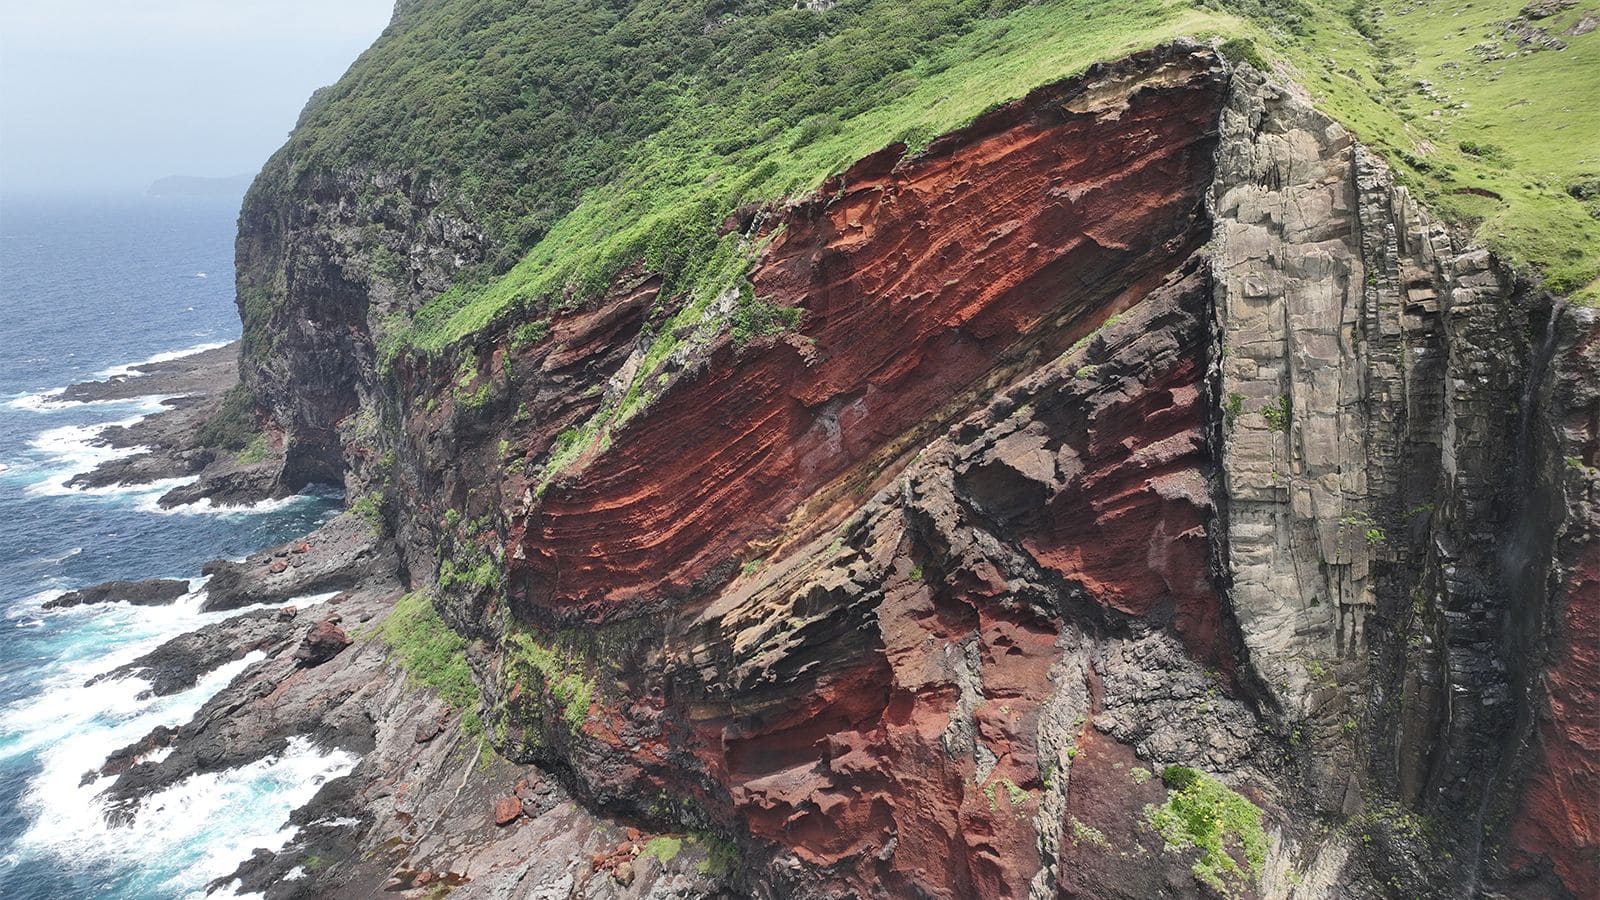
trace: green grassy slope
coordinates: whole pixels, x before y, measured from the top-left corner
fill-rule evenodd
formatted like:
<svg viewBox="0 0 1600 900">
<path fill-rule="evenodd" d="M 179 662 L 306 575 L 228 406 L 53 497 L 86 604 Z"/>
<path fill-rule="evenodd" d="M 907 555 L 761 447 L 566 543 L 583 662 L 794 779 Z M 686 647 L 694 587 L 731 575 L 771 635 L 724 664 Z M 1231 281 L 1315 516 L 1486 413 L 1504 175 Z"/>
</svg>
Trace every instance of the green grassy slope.
<svg viewBox="0 0 1600 900">
<path fill-rule="evenodd" d="M 1244 39 L 1252 55 L 1282 69 L 1306 87 L 1322 107 L 1391 159 L 1400 177 L 1448 219 L 1474 226 L 1478 239 L 1515 261 L 1539 267 L 1553 289 L 1593 299 L 1600 270 L 1600 185 L 1600 114 L 1586 98 L 1600 96 L 1600 33 L 1560 38 L 1569 46 L 1486 62 L 1475 46 L 1493 41 L 1520 8 L 1519 0 L 1477 0 L 1468 4 L 1406 0 L 1122 0 L 843 0 L 829 11 L 795 10 L 790 0 L 433 0 L 415 5 L 334 87 L 318 93 L 270 176 L 288 184 L 302 170 L 375 163 L 452 183 L 504 248 L 500 258 L 472 273 L 409 321 L 388 323 L 382 334 L 385 356 L 408 345 L 431 353 L 506 317 L 531 321 L 600 291 L 618 269 L 638 260 L 667 275 L 669 294 L 686 294 L 689 317 L 742 275 L 744 260 L 733 239 L 718 239 L 715 226 L 740 203 L 800 195 L 854 160 L 899 138 L 914 146 L 1042 83 L 1180 35 Z M 1571 10 L 1535 23 L 1556 35 L 1580 15 Z"/>
<path fill-rule="evenodd" d="M 1503 24 L 1518 18 L 1524 0 L 1475 0 L 1465 3 L 1430 0 L 1385 0 L 1358 17 L 1362 38 L 1351 41 L 1343 26 L 1321 15 L 1305 38 L 1277 43 L 1269 52 L 1285 62 L 1324 108 L 1385 154 L 1404 182 L 1421 193 L 1430 207 L 1448 220 L 1473 226 L 1476 240 L 1516 262 L 1538 266 L 1551 289 L 1591 303 L 1600 298 L 1600 108 L 1600 30 L 1585 35 L 1562 35 L 1580 20 L 1582 5 L 1530 23 L 1566 44 L 1566 48 L 1528 51 L 1512 40 Z"/>
<path fill-rule="evenodd" d="M 660 130 L 624 150 L 611 179 L 588 190 L 576 208 L 557 223 L 508 274 L 496 280 L 457 287 L 428 306 L 400 338 L 426 350 L 437 350 L 507 313 L 534 318 L 553 304 L 577 302 L 603 289 L 617 269 L 638 260 L 668 275 L 668 294 L 684 289 L 703 304 L 738 278 L 743 269 L 730 240 L 717 240 L 716 227 L 742 202 L 773 200 L 812 191 L 823 179 L 897 139 L 914 145 L 964 124 L 988 108 L 1023 95 L 1033 87 L 1081 71 L 1096 60 L 1112 58 L 1186 34 L 1227 28 L 1229 17 L 1175 0 L 1139 0 L 1111 5 L 1101 0 L 1054 0 L 1036 5 L 963 0 L 847 0 L 828 14 L 789 9 L 728 24 L 729 30 L 748 29 L 749 36 L 726 36 L 734 55 L 747 45 L 767 47 L 744 64 L 739 83 L 716 84 L 715 79 L 680 77 L 668 98 L 672 114 Z M 789 29 L 791 17 L 801 17 L 807 39 L 772 43 L 771 34 Z"/>
</svg>

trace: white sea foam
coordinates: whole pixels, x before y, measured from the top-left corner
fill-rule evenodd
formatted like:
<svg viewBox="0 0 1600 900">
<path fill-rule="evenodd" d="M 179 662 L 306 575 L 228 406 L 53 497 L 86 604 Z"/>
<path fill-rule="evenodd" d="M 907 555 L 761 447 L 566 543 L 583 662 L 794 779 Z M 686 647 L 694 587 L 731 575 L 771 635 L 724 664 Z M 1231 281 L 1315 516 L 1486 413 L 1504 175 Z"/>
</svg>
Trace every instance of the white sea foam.
<svg viewBox="0 0 1600 900">
<path fill-rule="evenodd" d="M 96 373 L 95 377 L 102 380 L 118 377 L 134 376 L 136 367 L 175 360 L 223 347 L 232 342 L 230 341 L 202 343 L 188 348 L 159 353 L 140 361 L 111 367 Z"/>
<path fill-rule="evenodd" d="M 44 480 L 30 486 L 28 490 L 36 494 L 57 494 L 71 491 L 65 484 L 75 475 L 88 471 L 105 462 L 142 452 L 145 448 L 140 447 L 118 448 L 107 445 L 100 438 L 106 429 L 115 425 L 128 425 L 138 421 L 138 417 L 118 422 L 57 427 L 42 432 L 28 441 L 31 452 L 43 458 L 43 467 L 48 473 Z"/>
<path fill-rule="evenodd" d="M 40 412 L 50 412 L 79 407 L 133 404 L 150 407 L 149 412 L 159 410 L 161 402 L 171 397 L 154 394 L 122 399 L 80 401 L 59 399 L 67 387 L 56 387 L 14 397 L 9 402 L 10 407 Z M 230 341 L 202 343 L 188 348 L 158 353 L 139 361 L 112 366 L 94 373 L 91 380 L 102 381 L 117 378 L 137 378 L 142 374 L 135 371 L 140 366 L 175 360 L 226 346 Z"/>
<path fill-rule="evenodd" d="M 140 410 L 145 414 L 161 411 L 165 401 L 171 399 L 173 395 L 152 394 L 121 398 L 86 400 L 68 400 L 58 399 L 66 388 L 55 388 L 50 390 L 13 397 L 7 404 L 12 407 L 42 413 L 50 413 L 64 410 L 100 407 L 132 407 Z"/>
<path fill-rule="evenodd" d="M 52 400 L 65 391 L 65 387 L 59 387 L 48 390 L 20 395 L 11 399 L 8 405 L 14 408 L 41 411 L 64 408 L 69 404 L 65 402 Z"/>
<path fill-rule="evenodd" d="M 233 770 L 193 775 L 143 800 L 129 826 L 110 827 L 101 794 L 113 781 L 103 777 L 83 785 L 83 775 L 100 767 L 109 751 L 135 742 L 158 725 L 177 726 L 189 720 L 214 695 L 265 655 L 258 651 L 217 668 L 188 691 L 165 697 L 147 696 L 148 683 L 137 676 L 87 682 L 133 660 L 177 634 L 236 615 L 241 611 L 201 613 L 205 595 L 202 587 L 169 606 L 135 607 L 120 603 L 72 608 L 51 614 L 83 619 L 62 633 L 53 669 L 37 679 L 42 691 L 0 710 L 0 758 L 26 753 L 35 756 L 43 768 L 30 782 L 20 804 L 32 822 L 15 846 L 21 855 L 47 855 L 66 868 L 137 867 L 153 879 L 146 887 L 157 896 L 199 896 L 207 883 L 230 872 L 257 847 L 280 848 L 295 834 L 285 823 L 291 810 L 307 802 L 324 781 L 348 772 L 358 759 L 345 751 L 322 751 L 303 738 L 294 739 L 282 753 Z M 62 593 L 52 589 L 13 604 L 6 617 L 14 620 L 35 617 L 41 604 Z M 303 607 L 328 600 L 334 591 L 289 601 Z M 171 751 L 157 750 L 144 759 L 158 761 Z"/>
<path fill-rule="evenodd" d="M 96 487 L 68 486 L 72 479 L 110 461 L 148 452 L 149 448 L 139 445 L 128 447 L 112 447 L 101 438 L 105 430 L 115 426 L 128 427 L 145 417 L 140 415 L 117 421 L 87 425 L 63 426 L 46 430 L 28 441 L 30 451 L 39 458 L 37 479 L 26 487 L 26 493 L 37 496 L 60 496 L 76 494 L 101 497 L 127 495 L 138 497 L 139 507 L 157 511 L 156 498 L 177 487 L 193 483 L 197 476 L 176 477 L 135 484 L 120 483 Z"/>
<path fill-rule="evenodd" d="M 82 553 L 84 547 L 73 547 L 58 556 L 47 558 L 45 561 L 49 563 L 62 563 Z"/>
<path fill-rule="evenodd" d="M 210 498 L 203 498 L 192 503 L 163 508 L 158 503 L 159 495 L 142 498 L 137 505 L 141 511 L 167 515 L 184 514 L 205 514 L 223 516 L 247 516 L 280 511 L 312 499 L 310 495 L 296 494 L 281 498 L 269 499 L 238 505 L 218 504 Z"/>
</svg>

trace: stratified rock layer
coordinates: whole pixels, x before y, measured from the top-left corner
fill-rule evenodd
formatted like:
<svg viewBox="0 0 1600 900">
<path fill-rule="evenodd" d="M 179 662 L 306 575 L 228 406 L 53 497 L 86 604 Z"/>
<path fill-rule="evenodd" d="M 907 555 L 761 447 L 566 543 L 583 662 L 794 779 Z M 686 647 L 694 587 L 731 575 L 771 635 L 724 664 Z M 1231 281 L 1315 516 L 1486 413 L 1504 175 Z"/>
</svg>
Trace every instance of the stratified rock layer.
<svg viewBox="0 0 1600 900">
<path fill-rule="evenodd" d="M 513 594 L 532 607 L 605 611 L 630 602 L 683 593 L 715 565 L 747 554 L 747 545 L 772 538 L 801 503 L 863 461 L 957 413 L 985 376 L 1018 367 L 1026 353 L 1052 355 L 1140 296 L 1200 242 L 1201 196 L 1210 177 L 1214 118 L 1226 80 L 1206 57 L 1175 54 L 1150 67 L 1047 89 L 993 113 L 904 162 L 897 147 L 859 163 L 781 219 L 785 227 L 751 278 L 761 301 L 805 310 L 798 332 L 748 354 L 726 341 L 713 350 L 703 375 L 670 390 L 577 471 L 555 481 L 518 525 L 511 570 Z"/>
<path fill-rule="evenodd" d="M 469 726 L 390 670 L 364 628 L 391 558 L 378 547 L 295 564 L 295 547 L 217 568 L 212 591 L 243 603 L 358 582 L 344 622 L 299 666 L 290 651 L 324 613 L 236 621 L 237 636 L 273 655 L 245 688 L 219 696 L 244 722 L 192 724 L 126 749 L 122 763 L 171 745 L 164 762 L 127 765 L 118 790 L 174 781 L 189 767 L 246 758 L 300 726 L 368 755 L 314 804 L 357 803 L 370 813 L 242 869 L 248 885 L 268 883 L 317 846 L 350 860 L 294 888 L 497 891 L 809 897 L 1594 896 L 1599 728 L 1595 720 L 1597 373 L 1594 315 L 1562 308 L 1427 217 L 1379 161 L 1297 95 L 1198 46 L 1181 43 L 1040 90 L 909 157 L 897 146 L 865 159 L 800 203 L 757 214 L 754 301 L 802 311 L 797 329 L 740 345 L 722 331 L 738 297 L 722 297 L 652 376 L 645 405 L 613 420 L 664 322 L 680 304 L 649 271 L 625 270 L 603 298 L 514 337 L 508 322 L 436 356 L 404 355 L 381 380 L 370 369 L 371 306 L 344 307 L 362 285 L 354 211 L 280 222 L 240 244 L 277 262 L 245 282 L 260 290 L 295 272 L 330 290 L 257 359 L 253 376 L 285 423 L 301 474 L 345 465 L 390 515 L 401 566 L 465 640 L 486 738 L 503 757 L 487 780 L 449 770 Z M 1200 769 L 1231 802 L 1189 823 L 1219 828 L 1224 859 L 1152 820 L 1187 776 Z M 670 830 L 738 857 L 717 877 L 651 862 L 640 841 Z M 416 256 L 446 274 L 445 250 L 471 251 L 473 232 L 417 205 L 404 229 L 440 231 Z M 619 833 L 566 799 L 633 821 Z M 326 383 L 300 398 L 287 389 L 314 370 Z M 180 645 L 166 655 L 214 659 L 216 647 Z M 268 694 L 296 700 L 295 715 L 276 717 Z M 416 298 L 361 295 L 389 312 Z M 339 197 L 352 181 L 314 182 Z"/>
</svg>

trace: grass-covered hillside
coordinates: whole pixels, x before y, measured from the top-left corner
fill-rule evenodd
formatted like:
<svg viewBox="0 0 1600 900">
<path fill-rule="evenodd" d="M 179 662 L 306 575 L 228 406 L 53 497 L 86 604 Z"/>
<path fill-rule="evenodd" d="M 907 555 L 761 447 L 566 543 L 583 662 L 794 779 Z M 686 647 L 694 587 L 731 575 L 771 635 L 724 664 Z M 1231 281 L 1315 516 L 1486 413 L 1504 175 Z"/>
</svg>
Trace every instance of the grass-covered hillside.
<svg viewBox="0 0 1600 900">
<path fill-rule="evenodd" d="M 718 239 L 715 228 L 738 204 L 802 194 L 852 161 L 897 139 L 914 146 L 1040 84 L 1079 72 L 1090 64 L 1183 35 L 1226 38 L 1231 53 L 1281 67 L 1394 164 L 1401 177 L 1449 219 L 1474 226 L 1480 240 L 1513 259 L 1539 267 L 1551 288 L 1593 301 L 1600 289 L 1600 110 L 1600 32 L 1562 35 L 1580 24 L 1581 7 L 1521 21 L 1518 1 L 1322 0 L 844 0 L 825 10 L 774 0 L 418 0 L 336 86 L 318 93 L 270 177 L 288 182 L 298 171 L 365 164 L 420 173 L 450 187 L 489 230 L 500 253 L 407 322 L 385 328 L 385 349 L 438 349 L 508 315 L 536 321 L 550 306 L 592 295 L 621 267 L 641 259 L 702 302 L 738 278 L 744 263 L 731 239 Z"/>
</svg>

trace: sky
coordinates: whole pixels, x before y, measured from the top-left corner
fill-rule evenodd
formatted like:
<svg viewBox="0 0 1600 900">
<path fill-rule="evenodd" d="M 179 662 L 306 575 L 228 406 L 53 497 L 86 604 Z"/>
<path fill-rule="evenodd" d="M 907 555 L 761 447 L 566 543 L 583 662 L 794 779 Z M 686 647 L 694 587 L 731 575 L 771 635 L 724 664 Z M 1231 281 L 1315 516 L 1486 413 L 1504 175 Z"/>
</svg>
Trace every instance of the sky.
<svg viewBox="0 0 1600 900">
<path fill-rule="evenodd" d="M 388 24 L 394 0 L 0 0 L 0 193 L 118 190 L 142 191 L 155 179 L 169 175 L 224 176 L 254 173 L 283 142 L 313 89 L 334 82 Z"/>
</svg>

